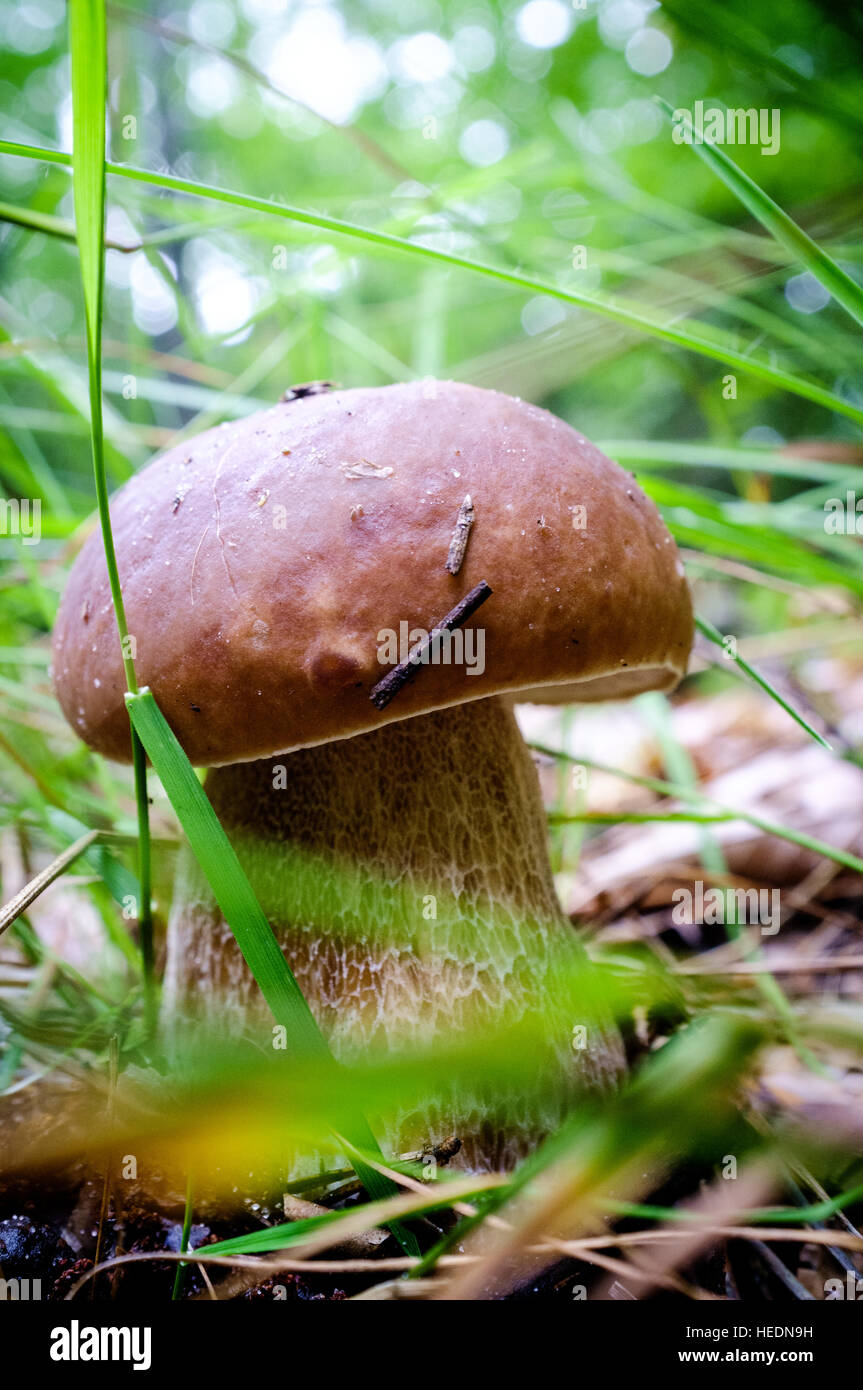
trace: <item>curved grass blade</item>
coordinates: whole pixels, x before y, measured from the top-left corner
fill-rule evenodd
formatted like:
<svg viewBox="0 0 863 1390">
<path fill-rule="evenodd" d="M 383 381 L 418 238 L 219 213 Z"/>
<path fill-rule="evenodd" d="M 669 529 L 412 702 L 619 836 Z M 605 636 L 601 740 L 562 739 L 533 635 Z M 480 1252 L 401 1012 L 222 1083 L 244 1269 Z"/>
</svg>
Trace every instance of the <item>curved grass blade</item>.
<svg viewBox="0 0 863 1390">
<path fill-rule="evenodd" d="M 709 805 L 721 812 L 752 825 L 766 834 L 781 838 L 850 869 L 857 874 L 863 874 L 863 858 L 819 839 L 743 809 L 726 806 L 712 796 L 697 790 L 697 800 L 703 805 Z M 638 775 L 585 756 L 572 754 L 532 741 L 528 746 L 547 757 L 579 764 L 647 788 L 660 795 L 688 802 L 695 800 L 693 789 L 662 779 Z M 558 823 L 563 822 L 563 816 L 558 816 Z"/>
<path fill-rule="evenodd" d="M 0 910 L 0 935 L 17 919 L 24 913 L 48 886 L 52 883 L 78 858 L 98 840 L 101 832 L 97 830 L 89 830 L 73 843 L 32 879 Z"/>
<path fill-rule="evenodd" d="M 109 173 L 176 192 L 244 208 L 363 242 L 372 247 L 401 252 L 488 277 L 531 293 L 547 296 L 586 310 L 619 325 L 721 363 L 863 424 L 863 410 L 822 386 L 702 334 L 712 331 L 691 319 L 687 330 L 659 323 L 635 307 L 596 299 L 522 273 L 494 266 L 387 233 L 251 195 L 247 195 L 179 177 L 108 162 L 106 168 Z M 64 165 L 70 163 L 68 154 L 0 139 L 0 152 Z"/>
<path fill-rule="evenodd" d="M 863 1185 L 858 1185 L 824 1201 L 800 1207 L 765 1207 L 739 1213 L 738 1222 L 745 1225 L 764 1224 L 792 1225 L 822 1222 L 834 1216 L 848 1206 L 856 1205 L 863 1197 Z M 697 1222 L 703 1218 L 697 1213 L 683 1207 L 673 1208 L 650 1204 L 621 1201 L 609 1197 L 601 1204 L 609 1211 L 618 1216 L 647 1220 L 683 1222 Z"/>
<path fill-rule="evenodd" d="M 859 325 L 863 327 L 863 289 L 811 238 L 717 145 L 706 139 L 687 114 L 686 128 L 700 139 L 691 146 L 700 159 L 714 172 L 764 228 L 806 268 Z M 656 101 L 669 117 L 675 116 L 672 108 L 662 97 L 655 97 Z"/>
<path fill-rule="evenodd" d="M 860 474 L 857 470 L 850 472 L 847 464 L 805 456 L 797 457 L 773 446 L 746 447 L 723 445 L 698 440 L 688 441 L 599 439 L 598 445 L 608 456 L 627 467 L 671 469 L 718 469 L 751 472 L 803 479 L 813 479 L 828 484 L 839 484 Z"/>
<path fill-rule="evenodd" d="M 663 0 L 663 8 L 683 28 L 727 60 L 731 54 L 763 84 L 766 76 L 793 95 L 790 99 L 801 107 L 841 125 L 843 129 L 863 130 L 863 116 L 858 105 L 848 98 L 838 83 L 823 78 L 806 77 L 790 62 L 782 58 L 782 52 L 760 27 L 744 17 L 741 6 L 702 5 L 693 7 L 684 0 Z M 751 5 L 748 12 L 758 13 Z"/>
<path fill-rule="evenodd" d="M 204 1252 L 208 1255 L 252 1255 L 288 1250 L 295 1246 L 307 1246 L 306 1256 L 321 1252 L 345 1239 L 363 1232 L 371 1227 L 387 1224 L 392 1228 L 396 1223 L 392 1216 L 417 1216 L 451 1207 L 455 1202 L 492 1192 L 509 1191 L 509 1184 L 501 1174 L 461 1175 L 448 1184 L 431 1185 L 426 1192 L 403 1192 L 398 1190 L 391 1200 L 369 1206 L 351 1207 L 262 1229 L 207 1245 Z"/>
<path fill-rule="evenodd" d="M 111 592 L 127 685 L 134 692 L 137 686 L 111 527 L 105 463 L 102 409 L 102 317 L 104 286 L 105 181 L 105 130 L 107 90 L 107 42 L 104 0 L 72 0 L 69 11 L 73 112 L 73 198 L 84 301 L 87 349 L 92 457 L 99 516 Z M 138 915 L 148 1021 L 152 1025 L 155 1016 L 150 865 L 149 821 L 145 762 L 134 729 L 132 733 L 139 837 L 139 870 L 140 892 Z"/>
<path fill-rule="evenodd" d="M 74 225 L 66 219 L 50 214 L 0 201 L 0 221 L 23 227 L 29 230 L 72 242 L 76 242 L 76 231 Z M 137 249 L 108 238 L 104 243 L 109 248 L 126 252 Z"/>
<path fill-rule="evenodd" d="M 193 1182 L 190 1175 L 187 1180 L 183 1222 L 180 1243 L 180 1253 L 185 1253 L 189 1248 L 193 1211 Z M 184 1263 L 179 1263 L 176 1268 L 172 1296 L 172 1301 L 177 1301 L 181 1296 L 185 1280 L 185 1272 L 188 1266 Z"/>
<path fill-rule="evenodd" d="M 708 620 L 695 615 L 696 628 L 711 642 L 722 649 L 725 655 L 769 695 L 807 734 L 828 751 L 832 751 L 832 745 L 826 740 L 780 695 L 778 691 L 741 656 L 735 652 L 728 649 L 722 634 Z"/>
<path fill-rule="evenodd" d="M 700 488 L 688 487 L 672 482 L 660 474 L 653 473 L 641 478 L 642 486 L 662 510 L 666 523 L 677 540 L 696 549 L 744 560 L 797 582 L 837 584 L 863 597 L 863 577 L 856 549 L 847 546 L 842 553 L 842 564 L 833 559 L 839 548 L 833 545 L 831 555 L 809 547 L 798 533 L 794 535 L 795 548 L 789 546 L 787 532 L 778 532 L 775 523 L 779 511 L 777 505 L 760 508 L 754 520 L 742 522 L 733 512 L 731 500 Z"/>
</svg>

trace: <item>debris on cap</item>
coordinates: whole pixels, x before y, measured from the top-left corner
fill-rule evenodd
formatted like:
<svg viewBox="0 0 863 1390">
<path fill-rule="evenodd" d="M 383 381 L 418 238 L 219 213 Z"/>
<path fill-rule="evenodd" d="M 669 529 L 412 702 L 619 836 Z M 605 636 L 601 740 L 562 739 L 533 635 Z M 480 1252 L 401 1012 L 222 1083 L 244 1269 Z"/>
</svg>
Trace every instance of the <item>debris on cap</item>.
<svg viewBox="0 0 863 1390">
<path fill-rule="evenodd" d="M 308 397 L 323 394 L 332 390 L 339 389 L 337 383 L 327 380 L 317 380 L 304 383 L 298 383 L 288 388 L 281 397 L 281 401 L 289 402 Z"/>
</svg>

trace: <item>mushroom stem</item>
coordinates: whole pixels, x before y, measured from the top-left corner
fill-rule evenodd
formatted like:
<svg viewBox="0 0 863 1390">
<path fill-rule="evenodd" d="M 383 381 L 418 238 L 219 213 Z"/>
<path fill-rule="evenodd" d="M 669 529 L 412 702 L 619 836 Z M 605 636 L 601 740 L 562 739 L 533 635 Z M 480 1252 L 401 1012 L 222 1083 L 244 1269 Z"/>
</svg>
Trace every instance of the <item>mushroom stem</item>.
<svg viewBox="0 0 863 1390">
<path fill-rule="evenodd" d="M 378 731 L 271 759 L 221 767 L 208 773 L 206 788 L 316 1018 L 337 1057 L 344 1061 L 379 1050 L 435 1045 L 443 1049 L 474 1038 L 495 1053 L 495 1035 L 530 1025 L 532 1075 L 506 1113 L 492 1117 L 479 1093 L 469 1094 L 444 1078 L 425 1106 L 384 1122 L 390 1151 L 422 1149 L 451 1133 L 463 1140 L 462 1165 L 479 1171 L 509 1166 L 558 1121 L 576 1087 L 609 1083 L 621 1070 L 620 1044 L 587 982 L 593 972 L 557 899 L 547 855 L 546 829 L 537 775 L 508 703 L 491 697 L 389 725 Z M 183 849 L 169 927 L 164 1007 L 170 1019 L 193 1016 L 198 1024 L 271 1038 L 272 1019 L 191 854 Z"/>
</svg>

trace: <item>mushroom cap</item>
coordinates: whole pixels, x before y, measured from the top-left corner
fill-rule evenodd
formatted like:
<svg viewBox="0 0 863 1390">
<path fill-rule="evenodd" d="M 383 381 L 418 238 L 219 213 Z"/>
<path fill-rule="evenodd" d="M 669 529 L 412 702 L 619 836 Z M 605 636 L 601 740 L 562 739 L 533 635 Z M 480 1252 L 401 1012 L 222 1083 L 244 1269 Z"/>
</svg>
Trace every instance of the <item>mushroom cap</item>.
<svg viewBox="0 0 863 1390">
<path fill-rule="evenodd" d="M 693 634 L 691 599 L 679 554 L 654 505 L 628 475 L 567 424 L 547 411 L 502 393 L 451 382 L 424 382 L 305 395 L 208 431 L 155 459 L 119 491 L 110 505 L 118 564 L 139 682 L 149 687 L 192 762 L 213 765 L 252 760 L 352 735 L 465 701 L 504 693 L 544 701 L 622 698 L 650 689 L 670 690 L 684 674 Z M 131 758 L 124 676 L 100 534 L 92 532 L 74 562 L 54 632 L 53 674 L 58 697 L 70 725 L 95 749 L 118 760 Z M 429 630 L 482 580 L 493 592 L 465 627 L 484 630 L 484 671 L 477 646 L 465 648 L 474 664 L 425 664 L 382 712 L 370 700 L 370 691 L 391 667 L 384 629 L 415 643 L 415 629 Z M 459 509 L 469 493 L 476 513 L 461 569 L 454 576 L 444 568 Z"/>
</svg>

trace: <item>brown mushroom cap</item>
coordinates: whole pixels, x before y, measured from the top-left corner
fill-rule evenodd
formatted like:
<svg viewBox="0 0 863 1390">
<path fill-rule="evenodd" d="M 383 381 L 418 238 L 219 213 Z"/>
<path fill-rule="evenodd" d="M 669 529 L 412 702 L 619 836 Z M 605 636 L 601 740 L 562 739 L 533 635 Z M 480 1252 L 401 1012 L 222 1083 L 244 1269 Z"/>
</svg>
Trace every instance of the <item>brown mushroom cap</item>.
<svg viewBox="0 0 863 1390">
<path fill-rule="evenodd" d="M 211 765 L 245 761 L 349 736 L 401 719 L 489 695 L 529 691 L 529 698 L 595 700 L 672 687 L 684 675 L 693 632 L 691 601 L 679 555 L 655 507 L 628 475 L 564 422 L 542 409 L 498 392 L 437 381 L 307 395 L 207 432 L 157 458 L 114 497 L 111 510 L 120 573 L 140 684 L 149 686 L 192 762 Z M 92 533 L 74 564 L 55 628 L 53 670 L 58 697 L 68 721 L 93 748 L 116 759 L 131 757 L 123 672 L 100 535 Z M 370 690 L 389 669 L 378 658 L 381 629 L 429 629 L 483 579 L 494 593 L 468 623 L 485 630 L 485 671 L 470 675 L 465 665 L 425 665 L 383 712 L 370 703 Z M 457 514 L 467 493 L 472 497 L 476 518 L 458 575 L 444 569 Z"/>
</svg>

